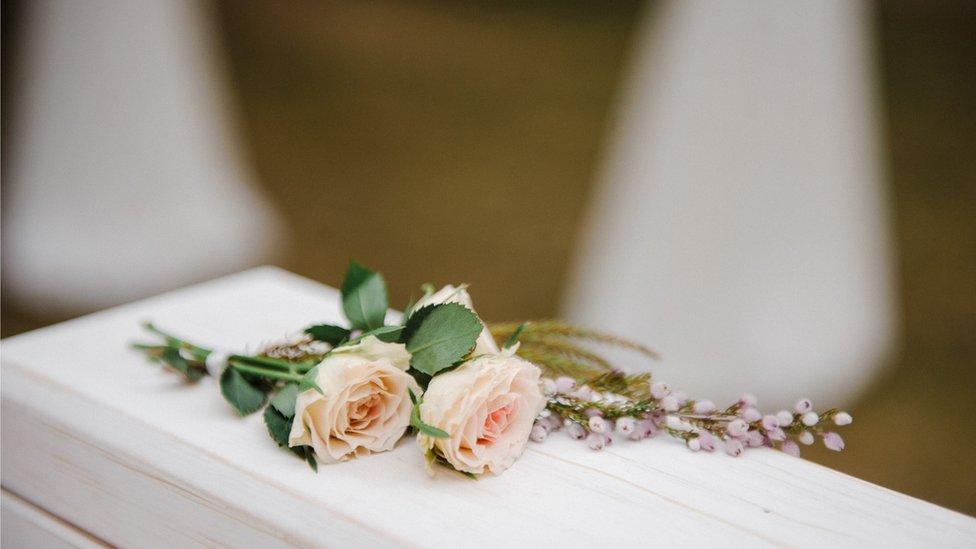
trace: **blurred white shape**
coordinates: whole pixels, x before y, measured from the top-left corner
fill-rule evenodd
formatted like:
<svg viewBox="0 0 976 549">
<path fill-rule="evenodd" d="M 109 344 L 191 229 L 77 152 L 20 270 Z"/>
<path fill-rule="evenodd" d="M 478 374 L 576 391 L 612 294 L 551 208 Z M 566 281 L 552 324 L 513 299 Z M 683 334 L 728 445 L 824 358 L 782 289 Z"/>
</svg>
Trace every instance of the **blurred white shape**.
<svg viewBox="0 0 976 549">
<path fill-rule="evenodd" d="M 609 329 L 656 346 L 664 355 L 663 362 L 653 366 L 656 376 L 701 397 L 727 402 L 747 390 L 759 395 L 761 405 L 787 405 L 800 396 L 811 396 L 817 404 L 847 404 L 864 386 L 889 349 L 895 325 L 884 192 L 879 160 L 870 15 L 863 2 L 835 1 L 767 2 L 669 1 L 657 6 L 638 51 L 607 161 L 564 307 L 569 319 Z"/>
<path fill-rule="evenodd" d="M 233 140 L 219 60 L 200 2 L 158 0 L 133 2 L 101 0 L 82 2 L 44 1 L 25 4 L 24 80 L 18 84 L 12 153 L 4 174 L 10 195 L 5 206 L 3 259 L 8 296 L 31 311 L 63 314 L 93 310 L 240 269 L 266 260 L 280 233 L 277 218 L 255 189 Z"/>
</svg>

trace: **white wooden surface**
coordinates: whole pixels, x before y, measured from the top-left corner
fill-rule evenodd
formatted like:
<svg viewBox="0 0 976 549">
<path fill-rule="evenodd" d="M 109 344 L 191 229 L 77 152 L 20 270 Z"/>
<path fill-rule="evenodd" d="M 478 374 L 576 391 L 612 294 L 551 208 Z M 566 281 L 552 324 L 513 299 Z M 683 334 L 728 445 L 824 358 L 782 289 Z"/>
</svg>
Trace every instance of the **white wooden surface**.
<svg viewBox="0 0 976 549">
<path fill-rule="evenodd" d="M 2 532 L 0 532 L 0 544 L 6 549 L 29 548 L 35 549 L 74 548 L 90 549 L 107 546 L 99 540 L 11 493 L 4 490 L 0 493 L 0 516 L 2 516 Z"/>
<path fill-rule="evenodd" d="M 286 545 L 367 546 L 635 546 L 729 544 L 756 546 L 976 546 L 976 520 L 774 451 L 752 451 L 737 459 L 720 454 L 691 453 L 675 442 L 661 438 L 639 443 L 620 442 L 598 454 L 559 434 L 543 444 L 531 444 L 522 459 L 504 475 L 472 481 L 445 472 L 429 479 L 413 441 L 403 441 L 394 451 L 348 463 L 320 467 L 319 474 L 269 440 L 259 413 L 241 420 L 223 401 L 213 379 L 189 387 L 125 347 L 140 335 L 139 322 L 146 319 L 205 344 L 241 348 L 293 331 L 313 321 L 339 321 L 336 291 L 274 268 L 261 268 L 4 340 L 2 344 L 2 483 L 4 488 L 108 543 L 143 547 L 183 545 L 277 546 Z"/>
</svg>

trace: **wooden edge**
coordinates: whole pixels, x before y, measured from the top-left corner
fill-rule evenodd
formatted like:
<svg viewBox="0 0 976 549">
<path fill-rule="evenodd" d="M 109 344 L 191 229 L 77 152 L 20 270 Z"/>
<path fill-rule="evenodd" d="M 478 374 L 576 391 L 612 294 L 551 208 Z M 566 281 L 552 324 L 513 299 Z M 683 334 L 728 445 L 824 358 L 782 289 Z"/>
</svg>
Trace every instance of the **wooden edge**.
<svg viewBox="0 0 976 549">
<path fill-rule="evenodd" d="M 60 547 L 93 548 L 110 547 L 107 543 L 93 535 L 35 505 L 4 488 L 0 492 L 0 512 L 3 524 L 1 544 L 5 547 Z"/>
<path fill-rule="evenodd" d="M 128 546 L 219 545 L 272 547 L 337 545 L 348 546 L 410 545 L 390 534 L 376 530 L 335 509 L 312 505 L 302 497 L 237 468 L 192 445 L 175 443 L 173 438 L 142 423 L 49 382 L 33 378 L 29 373 L 5 362 L 2 372 L 2 484 L 7 491 L 28 495 L 35 504 L 83 530 L 96 533 L 106 544 Z M 236 500 L 227 497 L 226 484 L 233 483 Z M 185 478 L 205 479 L 200 485 L 187 485 Z M 273 513 L 275 509 L 292 509 L 290 514 Z"/>
</svg>

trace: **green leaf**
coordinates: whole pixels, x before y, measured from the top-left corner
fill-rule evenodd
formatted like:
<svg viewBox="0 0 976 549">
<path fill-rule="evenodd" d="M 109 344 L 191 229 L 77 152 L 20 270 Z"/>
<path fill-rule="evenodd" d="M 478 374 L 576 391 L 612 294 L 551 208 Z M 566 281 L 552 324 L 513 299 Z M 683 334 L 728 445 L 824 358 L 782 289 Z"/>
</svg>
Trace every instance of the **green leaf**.
<svg viewBox="0 0 976 549">
<path fill-rule="evenodd" d="M 425 423 L 420 417 L 420 406 L 422 403 L 422 398 L 418 398 L 412 390 L 408 389 L 409 396 L 413 405 L 410 418 L 410 425 L 420 431 L 434 438 L 446 438 L 450 435 L 442 430 Z"/>
<path fill-rule="evenodd" d="M 299 392 L 299 384 L 290 383 L 281 388 L 271 399 L 271 405 L 285 417 L 290 418 L 294 416 L 297 396 Z"/>
<path fill-rule="evenodd" d="M 433 377 L 429 375 L 412 368 L 407 371 L 415 380 L 417 382 L 421 389 L 425 390 L 428 388 L 429 384 Z"/>
<path fill-rule="evenodd" d="M 270 405 L 265 408 L 264 416 L 264 420 L 270 436 L 281 447 L 287 447 L 292 425 L 292 421 L 273 406 Z"/>
<path fill-rule="evenodd" d="M 317 473 L 318 471 L 317 465 L 317 461 L 315 457 L 314 452 L 312 448 L 308 446 L 302 446 L 298 448 L 300 448 L 304 451 L 305 455 L 305 459 L 308 464 L 313 471 Z"/>
<path fill-rule="evenodd" d="M 179 353 L 179 349 L 174 347 L 165 347 L 160 354 L 160 360 L 169 367 L 185 375 L 188 375 L 188 364 L 184 357 Z"/>
<path fill-rule="evenodd" d="M 405 341 L 407 350 L 412 354 L 411 367 L 421 372 L 431 375 L 451 366 L 469 354 L 483 328 L 482 323 L 472 311 L 457 303 L 426 306 L 415 312 L 408 321 L 401 336 L 401 341 Z"/>
<path fill-rule="evenodd" d="M 298 390 L 301 392 L 311 389 L 315 390 L 324 396 L 324 391 L 316 384 L 317 371 L 319 366 L 317 365 L 306 372 L 302 380 L 299 384 Z"/>
<path fill-rule="evenodd" d="M 450 436 L 449 434 L 444 431 L 431 426 L 427 424 L 422 422 L 418 417 L 415 424 L 412 422 L 411 424 L 420 431 L 429 436 L 435 438 L 446 438 Z"/>
<path fill-rule="evenodd" d="M 434 304 L 425 306 L 413 312 L 410 318 L 405 322 L 404 327 L 400 334 L 399 342 L 406 344 L 412 339 L 428 315 L 433 312 L 438 305 Z"/>
<path fill-rule="evenodd" d="M 255 386 L 233 367 L 227 367 L 220 378 L 221 391 L 227 401 L 243 416 L 258 410 L 264 404 L 266 397 L 265 392 Z"/>
<path fill-rule="evenodd" d="M 515 345 L 519 341 L 519 337 L 524 329 L 527 323 L 523 323 L 519 324 L 506 341 L 503 347 L 505 350 Z"/>
<path fill-rule="evenodd" d="M 316 340 L 326 342 L 333 346 L 338 346 L 349 338 L 351 332 L 348 329 L 333 325 L 323 324 L 311 326 L 305 329 L 304 332 Z"/>
<path fill-rule="evenodd" d="M 447 432 L 427 424 L 421 420 L 419 413 L 419 404 L 414 407 L 411 413 L 410 425 L 419 431 L 433 438 L 446 438 L 450 436 Z"/>
<path fill-rule="evenodd" d="M 384 326 L 384 327 L 376 329 L 363 335 L 374 335 L 381 341 L 389 343 L 396 342 L 398 339 L 404 328 L 403 326 Z"/>
<path fill-rule="evenodd" d="M 379 274 L 364 267 L 352 260 L 349 266 L 341 290 L 342 294 L 343 310 L 353 327 L 357 329 L 370 330 L 383 326 L 388 307 L 387 291 L 384 280 Z"/>
<path fill-rule="evenodd" d="M 280 447 L 287 448 L 293 453 L 307 462 L 312 469 L 317 472 L 317 463 L 314 456 L 314 450 L 309 446 L 303 445 L 299 446 L 289 447 L 289 438 L 293 420 L 284 416 L 273 406 L 270 405 L 265 408 L 264 419 L 266 425 L 270 436 Z"/>
<path fill-rule="evenodd" d="M 193 382 L 197 381 L 203 377 L 205 370 L 194 366 L 189 360 L 182 356 L 179 349 L 172 347 L 167 347 L 161 353 L 160 360 L 168 366 L 184 375 L 189 381 Z"/>
</svg>

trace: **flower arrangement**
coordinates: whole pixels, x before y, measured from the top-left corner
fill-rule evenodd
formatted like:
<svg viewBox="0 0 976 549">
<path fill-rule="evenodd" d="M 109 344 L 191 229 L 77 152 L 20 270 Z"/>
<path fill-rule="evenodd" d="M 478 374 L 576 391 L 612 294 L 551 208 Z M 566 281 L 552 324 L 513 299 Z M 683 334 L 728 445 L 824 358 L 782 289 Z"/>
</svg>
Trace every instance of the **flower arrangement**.
<svg viewBox="0 0 976 549">
<path fill-rule="evenodd" d="M 309 326 L 297 337 L 266 346 L 255 354 L 236 354 L 202 347 L 145 324 L 145 328 L 163 340 L 158 343 L 133 345 L 148 358 L 182 374 L 191 384 L 209 375 L 218 379 L 223 396 L 242 417 L 262 409 L 269 436 L 317 470 L 318 464 L 339 462 L 390 450 L 410 430 L 424 452 L 429 472 L 439 465 L 471 477 L 488 473 L 499 474 L 515 463 L 529 440 L 540 443 L 560 429 L 597 451 L 619 438 L 638 441 L 662 432 L 683 442 L 692 451 L 714 451 L 721 442 L 727 454 L 738 456 L 747 448 L 772 447 L 798 457 L 801 444 L 810 445 L 819 436 L 827 448 L 840 452 L 845 444 L 832 427 L 852 423 L 850 414 L 834 409 L 817 414 L 808 399 L 799 399 L 793 409 L 765 415 L 758 410 L 755 397 L 746 395 L 722 410 L 709 400 L 694 400 L 647 373 L 627 374 L 616 369 L 587 344 L 613 345 L 657 359 L 657 353 L 646 346 L 608 334 L 555 321 L 486 324 L 477 316 L 466 286 L 447 286 L 437 291 L 425 284 L 423 297 L 407 307 L 400 322 L 387 323 L 388 298 L 384 280 L 379 274 L 351 261 L 342 288 L 342 309 L 350 327 L 324 324 Z"/>
</svg>

